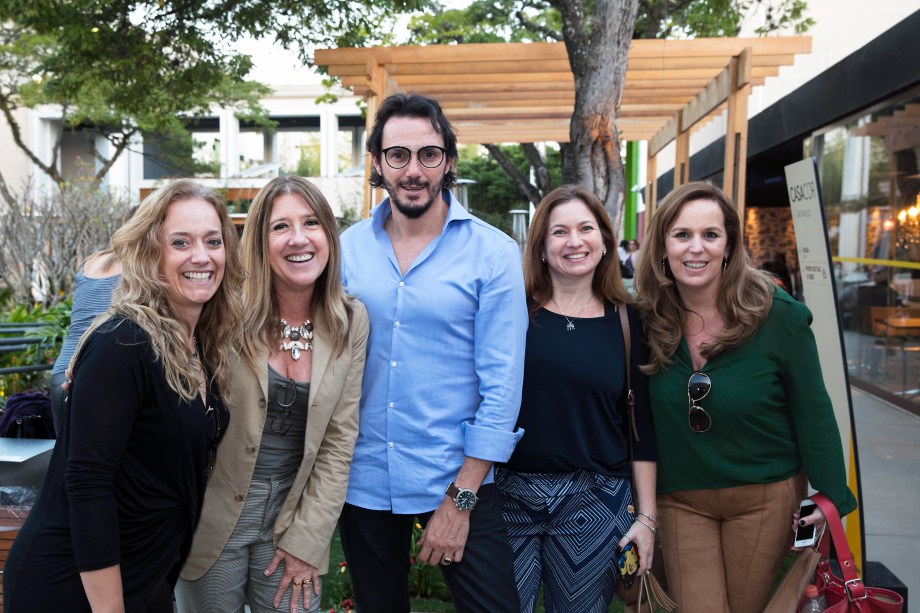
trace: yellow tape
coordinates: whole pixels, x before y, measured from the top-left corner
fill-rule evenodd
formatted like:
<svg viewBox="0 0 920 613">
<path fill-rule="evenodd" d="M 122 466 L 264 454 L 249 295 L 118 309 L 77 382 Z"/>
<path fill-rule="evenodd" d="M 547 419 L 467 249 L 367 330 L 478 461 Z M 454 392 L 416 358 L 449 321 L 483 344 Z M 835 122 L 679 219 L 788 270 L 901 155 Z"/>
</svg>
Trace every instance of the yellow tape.
<svg viewBox="0 0 920 613">
<path fill-rule="evenodd" d="M 898 268 L 916 269 L 920 270 L 920 262 L 914 262 L 865 258 L 854 258 L 834 256 L 831 261 L 838 262 L 853 263 L 880 266 L 888 266 Z"/>
</svg>

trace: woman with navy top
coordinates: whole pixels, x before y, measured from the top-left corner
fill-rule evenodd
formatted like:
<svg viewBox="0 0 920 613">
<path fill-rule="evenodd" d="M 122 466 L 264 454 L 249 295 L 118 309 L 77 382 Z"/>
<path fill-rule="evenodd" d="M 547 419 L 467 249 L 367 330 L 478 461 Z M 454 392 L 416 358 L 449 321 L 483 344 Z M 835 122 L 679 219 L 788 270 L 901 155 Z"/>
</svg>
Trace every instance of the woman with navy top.
<svg viewBox="0 0 920 613">
<path fill-rule="evenodd" d="M 522 611 L 534 611 L 542 583 L 546 611 L 606 611 L 613 597 L 617 574 L 614 561 L 618 548 L 632 541 L 638 546 L 642 574 L 651 567 L 656 526 L 655 477 L 655 444 L 646 389 L 647 379 L 637 368 L 645 360 L 640 341 L 640 324 L 621 279 L 613 232 L 604 208 L 593 194 L 578 186 L 563 186 L 546 195 L 534 215 L 524 259 L 526 291 L 530 302 L 530 323 L 527 335 L 522 403 L 517 425 L 526 431 L 508 463 L 496 469 L 496 485 L 502 497 L 502 511 L 515 557 L 514 570 Z M 627 364 L 621 315 L 625 308 L 630 329 L 631 361 L 630 378 L 637 401 L 635 459 L 631 475 L 627 434 Z M 632 499 L 631 480 L 639 500 Z"/>
</svg>

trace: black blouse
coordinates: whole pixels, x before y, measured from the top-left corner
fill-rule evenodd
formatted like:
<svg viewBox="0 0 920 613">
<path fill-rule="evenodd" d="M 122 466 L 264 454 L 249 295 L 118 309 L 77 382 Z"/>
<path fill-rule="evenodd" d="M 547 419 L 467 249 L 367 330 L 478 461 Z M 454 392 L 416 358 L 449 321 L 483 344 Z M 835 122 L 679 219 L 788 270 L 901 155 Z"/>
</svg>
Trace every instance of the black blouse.
<svg viewBox="0 0 920 613">
<path fill-rule="evenodd" d="M 227 426 L 230 417 L 217 395 L 209 392 L 207 406 L 198 396 L 190 403 L 181 400 L 167 384 L 161 362 L 155 358 L 146 333 L 133 321 L 117 318 L 101 326 L 87 341 L 77 361 L 63 432 L 56 445 L 40 496 L 10 553 L 4 575 L 4 597 L 9 611 L 90 611 L 78 573 L 120 564 L 126 611 L 145 611 L 145 600 L 174 585 L 190 544 L 199 517 L 205 488 L 208 457 Z M 220 433 L 215 417 L 220 416 Z"/>
<path fill-rule="evenodd" d="M 518 472 L 561 473 L 585 470 L 615 477 L 628 477 L 628 449 L 625 434 L 626 406 L 624 389 L 626 385 L 624 340 L 618 311 L 608 305 L 602 318 L 572 318 L 575 328 L 567 331 L 567 319 L 561 315 L 540 308 L 532 318 L 527 333 L 522 403 L 517 425 L 526 431 L 505 467 Z M 636 417 L 639 440 L 634 449 L 635 460 L 655 460 L 655 444 L 647 391 L 648 378 L 637 369 L 647 358 L 640 341 L 641 327 L 636 310 L 629 306 L 628 313 L 631 325 L 631 380 L 636 400 Z"/>
</svg>

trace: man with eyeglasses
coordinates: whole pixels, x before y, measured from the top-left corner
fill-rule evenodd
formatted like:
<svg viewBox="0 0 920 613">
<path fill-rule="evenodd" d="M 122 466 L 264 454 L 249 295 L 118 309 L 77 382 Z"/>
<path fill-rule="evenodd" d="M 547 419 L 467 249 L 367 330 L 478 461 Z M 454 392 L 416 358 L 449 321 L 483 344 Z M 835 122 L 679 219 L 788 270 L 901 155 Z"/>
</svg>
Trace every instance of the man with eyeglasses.
<svg viewBox="0 0 920 613">
<path fill-rule="evenodd" d="M 381 103 L 367 145 L 373 164 L 371 184 L 389 193 L 367 219 L 342 234 L 343 278 L 347 289 L 367 306 L 371 324 L 360 411 L 360 427 L 340 531 L 358 609 L 364 612 L 409 612 L 408 582 L 410 541 L 416 520 L 423 526 L 416 561 L 440 566 L 458 611 L 517 611 L 512 560 L 493 480 L 492 463 L 507 461 L 523 432 L 514 430 L 520 403 L 527 316 L 519 249 L 509 237 L 465 211 L 447 189 L 456 181 L 457 138 L 437 102 L 417 94 L 396 94 Z"/>
</svg>

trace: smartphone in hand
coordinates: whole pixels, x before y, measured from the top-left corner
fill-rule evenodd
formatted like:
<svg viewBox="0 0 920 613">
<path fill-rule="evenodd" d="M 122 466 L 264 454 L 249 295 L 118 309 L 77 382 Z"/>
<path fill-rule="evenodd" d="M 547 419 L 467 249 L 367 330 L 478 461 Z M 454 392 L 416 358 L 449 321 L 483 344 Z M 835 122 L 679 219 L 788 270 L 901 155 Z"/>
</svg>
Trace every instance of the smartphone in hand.
<svg viewBox="0 0 920 613">
<path fill-rule="evenodd" d="M 816 530 L 814 525 L 809 525 L 805 526 L 798 526 L 796 530 L 794 542 L 794 547 L 809 547 L 813 546 L 816 540 Z M 800 503 L 799 518 L 802 519 L 812 514 L 818 506 L 808 498 Z"/>
<path fill-rule="evenodd" d="M 638 552 L 635 543 L 630 541 L 622 548 L 618 550 L 616 558 L 617 566 L 619 570 L 621 580 L 626 588 L 630 587 L 637 576 L 639 567 L 639 563 Z"/>
</svg>

